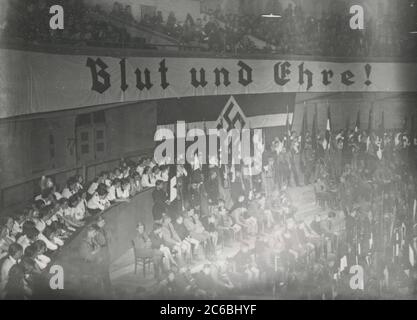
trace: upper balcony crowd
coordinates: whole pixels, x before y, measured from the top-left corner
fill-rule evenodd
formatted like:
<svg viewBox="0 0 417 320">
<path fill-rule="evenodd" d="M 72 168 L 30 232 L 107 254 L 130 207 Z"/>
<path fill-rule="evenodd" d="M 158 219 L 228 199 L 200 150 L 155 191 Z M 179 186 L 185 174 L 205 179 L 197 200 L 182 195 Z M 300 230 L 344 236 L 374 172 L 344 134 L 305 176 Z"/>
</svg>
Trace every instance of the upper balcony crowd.
<svg viewBox="0 0 417 320">
<path fill-rule="evenodd" d="M 49 25 L 49 0 L 41 0 L 28 4 L 21 0 L 16 0 L 9 3 L 5 17 L 0 25 L 2 38 L 8 40 L 19 40 L 25 43 L 44 44 L 42 43 L 67 44 L 82 46 L 101 46 L 119 48 L 135 48 L 156 50 L 158 45 L 147 43 L 143 37 L 131 33 L 132 28 L 138 28 L 163 35 L 168 35 L 178 48 L 217 53 L 245 54 L 250 53 L 274 53 L 278 54 L 347 57 L 411 57 L 417 48 L 417 35 L 410 32 L 417 29 L 413 16 L 415 11 L 406 0 L 400 3 L 397 11 L 377 18 L 366 17 L 365 30 L 351 30 L 349 26 L 350 13 L 347 7 L 342 10 L 329 10 L 322 12 L 321 17 L 317 18 L 304 11 L 302 7 L 289 5 L 282 11 L 281 18 L 272 19 L 253 14 L 237 14 L 225 13 L 220 10 L 211 10 L 193 18 L 189 13 L 184 21 L 179 21 L 173 12 L 164 18 L 161 11 L 156 11 L 153 15 L 145 14 L 140 18 L 133 15 L 131 6 L 115 2 L 111 11 L 107 11 L 99 5 L 90 6 L 81 0 L 65 1 L 65 30 L 50 30 Z"/>
</svg>

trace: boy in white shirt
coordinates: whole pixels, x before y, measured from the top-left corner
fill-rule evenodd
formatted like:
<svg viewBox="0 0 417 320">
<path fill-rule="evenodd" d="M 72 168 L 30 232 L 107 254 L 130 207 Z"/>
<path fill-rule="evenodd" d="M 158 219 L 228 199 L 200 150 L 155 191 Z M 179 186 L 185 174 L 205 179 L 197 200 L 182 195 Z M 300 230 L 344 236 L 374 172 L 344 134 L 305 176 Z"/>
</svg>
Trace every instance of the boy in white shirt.
<svg viewBox="0 0 417 320">
<path fill-rule="evenodd" d="M 147 188 L 154 187 L 156 181 L 152 175 L 150 167 L 146 167 L 144 170 L 141 180 L 141 183 L 142 187 Z"/>
<path fill-rule="evenodd" d="M 140 159 L 137 167 L 136 168 L 136 172 L 139 173 L 140 177 L 142 175 L 145 168 L 144 160 L 142 159 Z"/>
<path fill-rule="evenodd" d="M 116 195 L 118 199 L 127 200 L 129 199 L 130 195 L 130 185 L 129 180 L 125 179 L 123 179 L 119 188 L 116 188 Z"/>
<path fill-rule="evenodd" d="M 33 245 L 36 249 L 36 253 L 35 260 L 36 264 L 38 265 L 41 270 L 45 269 L 50 262 L 52 260 L 44 254 L 46 251 L 46 247 L 47 249 L 45 242 L 41 240 L 38 240 L 34 242 Z"/>
<path fill-rule="evenodd" d="M 100 186 L 97 190 L 87 203 L 87 208 L 93 213 L 98 213 L 104 210 L 108 207 L 110 206 L 110 202 L 107 199 L 107 195 L 108 193 L 106 188 L 101 188 Z"/>
<path fill-rule="evenodd" d="M 85 209 L 84 202 L 80 199 L 78 194 L 74 194 L 69 200 L 69 204 L 72 209 L 72 216 L 75 221 L 80 221 L 84 220 L 85 216 Z"/>
<path fill-rule="evenodd" d="M 75 180 L 76 179 L 72 177 L 68 179 L 66 187 L 63 189 L 61 194 L 62 196 L 63 197 L 68 199 L 77 192 L 77 184 Z"/>
</svg>

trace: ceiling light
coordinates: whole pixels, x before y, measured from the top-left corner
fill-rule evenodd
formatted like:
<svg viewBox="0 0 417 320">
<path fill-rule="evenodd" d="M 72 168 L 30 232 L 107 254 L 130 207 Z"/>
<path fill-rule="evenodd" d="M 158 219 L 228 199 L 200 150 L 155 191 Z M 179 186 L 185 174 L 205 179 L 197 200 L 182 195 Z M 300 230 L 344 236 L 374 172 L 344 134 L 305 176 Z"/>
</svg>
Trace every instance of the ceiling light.
<svg viewBox="0 0 417 320">
<path fill-rule="evenodd" d="M 271 14 L 262 14 L 262 17 L 267 18 L 281 18 L 281 15 L 275 14 L 269 13 Z"/>
</svg>

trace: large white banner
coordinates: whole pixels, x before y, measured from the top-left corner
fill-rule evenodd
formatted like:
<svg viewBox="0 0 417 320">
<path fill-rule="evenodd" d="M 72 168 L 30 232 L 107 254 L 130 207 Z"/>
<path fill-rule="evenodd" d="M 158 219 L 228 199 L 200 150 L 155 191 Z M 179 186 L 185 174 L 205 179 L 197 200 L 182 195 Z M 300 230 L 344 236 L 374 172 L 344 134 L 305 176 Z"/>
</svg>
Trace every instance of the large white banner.
<svg viewBox="0 0 417 320">
<path fill-rule="evenodd" d="M 119 57 L 53 54 L 0 49 L 0 118 L 4 118 L 26 114 L 45 112 L 122 102 L 130 102 L 142 100 L 192 96 L 260 93 L 299 92 L 411 92 L 417 90 L 417 63 L 344 63 L 313 61 L 279 60 L 268 60 L 162 57 Z"/>
</svg>

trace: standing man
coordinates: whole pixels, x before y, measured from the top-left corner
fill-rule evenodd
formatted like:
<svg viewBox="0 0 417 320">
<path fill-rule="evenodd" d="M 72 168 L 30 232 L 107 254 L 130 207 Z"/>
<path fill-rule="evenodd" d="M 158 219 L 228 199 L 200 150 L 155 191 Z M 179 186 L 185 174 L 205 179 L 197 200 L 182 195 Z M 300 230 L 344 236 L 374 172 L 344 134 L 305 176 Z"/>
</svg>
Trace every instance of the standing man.
<svg viewBox="0 0 417 320">
<path fill-rule="evenodd" d="M 88 289 L 87 295 L 96 294 L 98 289 L 99 295 L 106 295 L 108 298 L 110 293 L 111 296 L 111 284 L 109 272 L 109 267 L 105 251 L 97 240 L 98 234 L 96 227 L 92 226 L 88 226 L 87 233 L 81 244 L 79 251 L 82 262 L 82 266 L 81 273 L 82 271 L 84 290 Z"/>
<path fill-rule="evenodd" d="M 0 279 L 0 299 L 4 298 L 4 293 L 9 276 L 9 272 L 12 267 L 17 264 L 23 255 L 23 249 L 21 245 L 17 243 L 12 243 L 9 247 L 8 252 L 8 256 L 0 266 L 1 270 Z"/>
<path fill-rule="evenodd" d="M 309 185 L 313 180 L 314 182 L 314 165 L 315 161 L 314 156 L 314 152 L 310 135 L 307 131 L 305 141 L 305 145 L 301 156 L 302 160 L 302 165 L 304 172 L 304 183 L 305 185 Z"/>
<path fill-rule="evenodd" d="M 299 139 L 295 131 L 293 131 L 292 134 L 290 141 L 290 149 L 289 158 L 290 168 L 294 181 L 294 182 L 297 187 L 300 186 L 299 180 L 300 172 L 300 166 L 299 168 L 300 160 L 300 150 Z"/>
<path fill-rule="evenodd" d="M 162 220 L 162 214 L 167 212 L 167 208 L 170 202 L 169 201 L 168 195 L 166 191 L 164 189 L 164 182 L 161 180 L 157 180 L 155 183 L 155 188 L 152 193 L 152 196 L 154 203 L 152 211 L 154 220 L 154 222 L 161 222 Z"/>
</svg>

